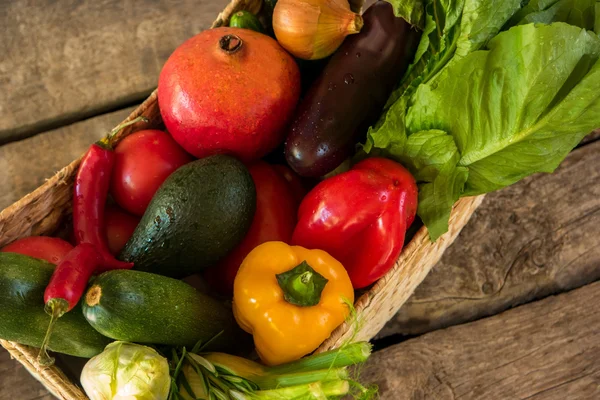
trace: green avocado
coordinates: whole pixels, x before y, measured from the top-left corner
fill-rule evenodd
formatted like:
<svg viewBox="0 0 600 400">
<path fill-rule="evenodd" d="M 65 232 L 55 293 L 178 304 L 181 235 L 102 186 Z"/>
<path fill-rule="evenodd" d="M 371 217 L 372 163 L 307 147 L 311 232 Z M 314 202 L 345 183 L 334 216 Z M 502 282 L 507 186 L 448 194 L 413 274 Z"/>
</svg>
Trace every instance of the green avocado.
<svg viewBox="0 0 600 400">
<path fill-rule="evenodd" d="M 240 243 L 250 228 L 256 208 L 256 191 L 252 177 L 246 167 L 235 158 L 225 155 L 213 155 L 184 165 L 171 174 L 163 183 L 155 194 L 135 231 L 119 256 L 122 261 L 134 262 L 134 269 L 177 278 L 181 278 L 201 271 L 216 264 Z"/>
</svg>

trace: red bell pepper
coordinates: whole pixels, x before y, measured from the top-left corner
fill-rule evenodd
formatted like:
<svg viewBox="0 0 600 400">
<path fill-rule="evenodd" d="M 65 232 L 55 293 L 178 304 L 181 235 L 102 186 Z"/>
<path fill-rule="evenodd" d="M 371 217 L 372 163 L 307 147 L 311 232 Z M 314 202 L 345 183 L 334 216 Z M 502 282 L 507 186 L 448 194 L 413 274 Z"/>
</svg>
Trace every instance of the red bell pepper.
<svg viewBox="0 0 600 400">
<path fill-rule="evenodd" d="M 327 252 L 343 264 L 349 274 L 355 289 L 364 288 L 379 279 L 392 268 L 402 249 L 406 231 L 414 220 L 417 208 L 418 196 L 418 189 L 414 178 L 406 169 L 396 162 L 381 158 L 371 158 L 358 163 L 349 171 L 325 180 L 317 185 L 304 199 L 300 206 L 298 217 L 299 221 L 293 233 L 292 244 L 312 249 L 320 249 Z"/>
<path fill-rule="evenodd" d="M 213 289 L 224 295 L 233 295 L 233 285 L 238 269 L 247 255 L 257 246 L 268 241 L 276 241 L 289 242 L 296 222 L 296 214 L 300 195 L 298 189 L 292 189 L 287 177 L 283 176 L 275 166 L 270 165 L 263 161 L 259 161 L 247 167 L 255 184 L 257 194 L 256 201 L 256 209 L 252 224 L 248 232 L 240 244 L 224 259 L 220 261 L 218 265 L 205 271 L 204 276 Z"/>
</svg>

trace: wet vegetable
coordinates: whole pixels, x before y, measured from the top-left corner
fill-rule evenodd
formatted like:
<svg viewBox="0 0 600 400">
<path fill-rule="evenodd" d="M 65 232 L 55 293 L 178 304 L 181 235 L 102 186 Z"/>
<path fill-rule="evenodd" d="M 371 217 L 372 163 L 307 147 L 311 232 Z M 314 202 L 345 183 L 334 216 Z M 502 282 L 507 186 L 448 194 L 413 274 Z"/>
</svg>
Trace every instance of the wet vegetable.
<svg viewBox="0 0 600 400">
<path fill-rule="evenodd" d="M 117 260 L 110 252 L 104 230 L 104 211 L 112 172 L 115 161 L 115 153 L 110 142 L 111 137 L 127 126 L 146 119 L 140 117 L 121 125 L 114 129 L 109 136 L 93 144 L 84 156 L 78 169 L 74 184 L 73 205 L 73 230 L 77 244 L 89 243 L 95 247 L 102 260 L 100 268 L 106 270 L 131 268 L 134 264 Z"/>
<path fill-rule="evenodd" d="M 324 175 L 333 170 L 353 153 L 355 144 L 366 133 L 368 126 L 377 119 L 391 92 L 413 58 L 420 33 L 413 28 L 404 19 L 395 17 L 391 5 L 383 0 L 371 6 L 363 15 L 364 27 L 359 34 L 348 37 L 331 59 L 320 76 L 312 86 L 298 108 L 288 133 L 285 150 L 287 162 L 299 175 L 315 177 Z"/>
<path fill-rule="evenodd" d="M 44 295 L 45 310 L 51 317 L 47 332 L 39 351 L 38 360 L 40 364 L 45 366 L 53 364 L 54 359 L 47 354 L 47 350 L 53 330 L 58 319 L 71 310 L 77 305 L 86 288 L 88 282 L 92 275 L 103 260 L 94 246 L 88 243 L 84 243 L 77 246 L 65 256 L 57 266 L 45 290 Z"/>
<path fill-rule="evenodd" d="M 44 260 L 56 265 L 74 248 L 71 244 L 59 238 L 43 236 L 32 236 L 16 240 L 0 250 L 2 252 L 17 253 Z"/>
<path fill-rule="evenodd" d="M 192 161 L 192 157 L 182 149 L 168 133 L 158 130 L 143 130 L 132 134 L 123 139 L 115 148 L 115 158 L 110 185 L 110 193 L 117 203 L 125 210 L 134 215 L 142 216 L 155 193 L 168 176 L 180 167 Z"/>
</svg>

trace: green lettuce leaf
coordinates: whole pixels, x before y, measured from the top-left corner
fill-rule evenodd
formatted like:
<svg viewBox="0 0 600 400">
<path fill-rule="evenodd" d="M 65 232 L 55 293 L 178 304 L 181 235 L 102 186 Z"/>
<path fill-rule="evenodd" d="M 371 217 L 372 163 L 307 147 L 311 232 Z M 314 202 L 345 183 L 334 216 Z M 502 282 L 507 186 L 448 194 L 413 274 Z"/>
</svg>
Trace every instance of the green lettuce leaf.
<svg viewBox="0 0 600 400">
<path fill-rule="evenodd" d="M 554 22 L 563 22 L 589 30 L 594 30 L 597 17 L 596 11 L 598 2 L 597 0 L 532 0 L 509 20 L 503 29 L 505 30 L 513 26 L 531 23 L 543 23 L 548 24 Z"/>
<path fill-rule="evenodd" d="M 549 9 L 551 7 L 555 4 L 561 0 L 524 0 L 521 9 L 512 16 L 507 22 L 504 30 L 517 25 L 528 15 Z"/>
<path fill-rule="evenodd" d="M 595 7 L 595 14 L 594 31 L 596 34 L 600 34 L 600 1 L 597 1 Z"/>
<path fill-rule="evenodd" d="M 600 126 L 600 64 L 597 54 L 592 57 L 582 57 L 572 72 L 571 82 L 567 81 L 561 91 L 573 84 L 577 85 L 563 98 L 553 100 L 556 104 L 543 111 L 533 124 L 526 127 L 514 137 L 514 143 L 469 165 L 471 176 L 464 194 L 469 195 L 483 193 L 499 189 L 512 184 L 534 172 L 553 172 L 572 149 L 590 132 Z M 589 67 L 589 71 L 581 80 L 578 74 L 583 74 Z M 557 96 L 561 96 L 560 91 Z"/>
<path fill-rule="evenodd" d="M 512 15 L 520 9 L 521 0 L 501 0 L 497 1 L 489 0 L 466 0 L 464 6 L 460 29 L 461 33 L 457 43 L 456 55 L 462 57 L 485 46 L 489 40 L 498 34 L 498 33 Z"/>
<path fill-rule="evenodd" d="M 397 88 L 392 93 L 384 109 L 388 109 L 403 95 L 412 93 L 419 83 L 426 81 L 444 66 L 453 55 L 456 48 L 456 44 L 459 34 L 459 20 L 465 0 L 426 0 L 425 26 L 414 59 Z"/>
<path fill-rule="evenodd" d="M 448 219 L 453 205 L 459 197 L 489 192 L 507 186 L 534 172 L 552 172 L 581 138 L 600 125 L 600 41 L 596 35 L 586 30 L 600 29 L 600 19 L 597 14 L 599 1 L 581 0 L 533 0 L 521 7 L 519 0 L 425 0 L 425 29 L 414 62 L 390 99 L 378 123 L 369 129 L 363 151 L 394 158 L 407 166 L 415 176 L 420 186 L 418 214 L 428 228 L 432 240 L 436 239 L 447 230 Z M 533 24 L 526 21 L 546 22 L 563 21 L 570 23 Z"/>
<path fill-rule="evenodd" d="M 430 236 L 433 241 L 448 230 L 448 222 L 453 204 L 457 201 L 461 194 L 468 176 L 468 169 L 458 166 L 460 155 L 452 137 L 444 131 L 434 129 L 415 133 L 409 136 L 402 149 L 396 148 L 390 149 L 397 154 L 401 154 L 399 161 L 409 169 L 419 183 L 419 205 L 418 212 L 427 228 Z"/>
<path fill-rule="evenodd" d="M 372 152 L 374 148 L 387 149 L 385 153 L 399 153 L 391 148 L 403 147 L 407 138 L 404 119 L 410 97 L 419 84 L 427 81 L 446 65 L 454 54 L 460 31 L 459 22 L 465 0 L 426 0 L 426 24 L 413 62 L 409 67 L 399 86 L 391 95 L 378 122 L 374 126 L 369 128 L 366 142 L 361 149 L 367 153 Z"/>
<path fill-rule="evenodd" d="M 448 158 L 457 152 L 461 155 L 455 169 L 468 168 L 468 176 L 462 196 L 489 192 L 507 186 L 532 173 L 553 171 L 572 148 L 588 133 L 600 125 L 600 41 L 596 35 L 577 27 L 562 23 L 550 25 L 521 25 L 498 35 L 489 42 L 489 50 L 477 51 L 451 64 L 427 84 L 419 86 L 413 97 L 406 119 L 408 132 L 416 132 L 439 129 L 449 133 L 453 139 L 455 146 L 447 145 Z M 422 219 L 431 221 L 436 230 L 433 239 L 439 234 L 440 220 L 451 210 L 447 200 L 439 200 L 436 193 L 423 192 L 421 196 L 419 212 Z M 444 177 L 450 182 L 445 184 L 451 199 L 457 190 L 456 175 L 440 174 L 435 178 Z M 411 156 L 406 146 L 396 149 L 405 153 L 395 155 L 398 160 Z M 451 167 L 445 166 L 446 170 L 452 171 Z"/>
<path fill-rule="evenodd" d="M 425 28 L 424 27 L 424 0 L 386 0 L 393 6 L 395 15 L 404 19 L 411 24 L 421 29 Z"/>
</svg>

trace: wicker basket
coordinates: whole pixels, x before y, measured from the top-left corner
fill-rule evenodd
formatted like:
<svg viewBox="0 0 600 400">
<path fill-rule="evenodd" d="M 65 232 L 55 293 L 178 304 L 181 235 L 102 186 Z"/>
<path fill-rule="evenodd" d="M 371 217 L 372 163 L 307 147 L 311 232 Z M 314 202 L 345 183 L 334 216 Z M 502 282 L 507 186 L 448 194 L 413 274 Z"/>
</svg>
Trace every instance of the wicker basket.
<svg viewBox="0 0 600 400">
<path fill-rule="evenodd" d="M 461 199 L 455 206 L 451 215 L 449 231 L 434 243 L 430 242 L 425 228 L 421 228 L 406 246 L 393 269 L 376 283 L 370 290 L 359 297 L 355 304 L 357 314 L 361 323 L 353 326 L 346 324 L 339 327 L 322 345 L 317 351 L 322 351 L 334 348 L 350 338 L 357 340 L 368 340 L 377 334 L 387 321 L 395 314 L 438 261 L 447 247 L 452 243 L 482 200 L 483 196 Z M 71 214 L 72 185 L 80 160 L 71 163 L 33 192 L 27 195 L 0 213 L 0 247 L 20 238 L 32 235 L 52 235 Z M 37 349 L 7 341 L 0 340 L 0 344 L 52 393 L 61 400 L 81 400 L 87 398 L 80 388 L 74 383 L 56 366 L 44 369 L 36 363 Z M 160 127 L 162 123 L 157 102 L 157 94 L 155 90 L 125 121 L 129 121 L 142 115 L 148 118 L 152 127 Z M 233 0 L 213 23 L 213 27 L 224 25 L 232 14 L 242 9 L 251 10 L 260 7 L 261 0 Z M 131 133 L 141 129 L 141 125 L 136 124 L 124 129 L 114 140 L 114 144 Z M 360 0 L 350 0 L 353 10 L 359 11 L 364 1 Z M 148 124 L 144 124 L 143 129 L 148 129 Z"/>
</svg>

